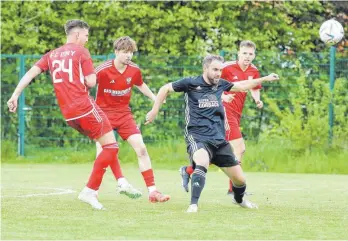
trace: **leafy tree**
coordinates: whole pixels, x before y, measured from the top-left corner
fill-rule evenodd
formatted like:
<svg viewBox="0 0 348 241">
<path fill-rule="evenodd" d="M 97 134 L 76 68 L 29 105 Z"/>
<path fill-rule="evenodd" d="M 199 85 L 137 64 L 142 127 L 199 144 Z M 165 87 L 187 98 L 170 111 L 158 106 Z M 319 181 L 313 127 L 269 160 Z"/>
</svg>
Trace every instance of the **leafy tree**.
<svg viewBox="0 0 348 241">
<path fill-rule="evenodd" d="M 341 20 L 345 17 L 344 5 L 334 2 L 307 1 L 302 2 L 286 1 L 259 2 L 255 1 L 165 1 L 161 2 L 145 1 L 15 1 L 4 1 L 1 5 L 1 54 L 33 54 L 40 55 L 64 43 L 65 39 L 63 26 L 67 19 L 77 18 L 87 21 L 91 27 L 88 48 L 92 55 L 103 55 L 101 59 L 95 59 L 95 64 L 111 57 L 113 41 L 119 36 L 128 35 L 137 41 L 139 49 L 134 61 L 141 67 L 145 81 L 155 92 L 164 83 L 176 80 L 184 76 L 201 74 L 201 58 L 207 53 L 224 53 L 227 60 L 235 58 L 239 42 L 244 39 L 251 39 L 258 45 L 256 64 L 263 75 L 274 71 L 281 75 L 282 80 L 279 84 L 265 85 L 262 91 L 265 98 L 266 108 L 259 113 L 249 99 L 242 123 L 244 133 L 251 138 L 257 138 L 261 130 L 266 133 L 270 131 L 270 127 L 278 125 L 288 128 L 284 123 L 290 123 L 291 118 L 307 131 L 322 124 L 309 120 L 304 121 L 304 114 L 299 115 L 302 105 L 306 106 L 309 117 L 316 116 L 324 123 L 326 99 L 317 99 L 317 94 L 327 90 L 328 73 L 326 47 L 318 40 L 318 28 L 324 20 L 335 16 Z M 59 112 L 48 75 L 40 75 L 26 91 L 26 104 L 33 107 L 33 111 L 27 113 L 26 123 L 28 143 L 43 146 L 57 145 L 75 147 L 88 141 L 72 129 L 67 127 Z M 140 127 L 148 140 L 168 139 L 182 135 L 183 121 L 183 105 L 182 96 L 178 94 L 172 96 L 164 106 L 158 119 L 161 129 L 154 125 Z M 19 58 L 2 58 L 2 110 L 2 138 L 15 139 L 17 130 L 17 117 L 6 112 L 6 101 L 18 81 Z M 337 109 L 335 128 L 335 137 L 344 143 L 347 126 L 342 122 L 347 116 L 347 100 L 344 92 L 336 92 L 334 102 Z M 142 124 L 146 112 L 152 103 L 135 91 L 132 101 L 133 110 L 138 122 Z M 342 91 L 347 82 L 346 72 L 338 70 L 337 88 Z M 26 67 L 28 68 L 38 59 L 27 55 Z M 311 145 L 322 143 L 326 131 L 323 126 L 320 141 L 313 141 Z M 306 81 L 307 88 L 314 88 L 315 91 L 302 90 L 302 81 Z M 310 51 L 322 52 L 317 54 L 304 54 Z M 272 112 L 286 113 L 283 117 Z M 288 138 L 287 132 L 282 132 L 283 137 Z M 316 101 L 321 104 L 320 108 L 315 105 Z M 344 66 L 340 69 L 346 69 L 347 60 Z"/>
<path fill-rule="evenodd" d="M 53 1 L 49 2 L 35 1 L 4 1 L 1 6 L 2 53 L 8 53 L 41 54 L 63 43 L 65 39 L 63 32 L 63 26 L 67 19 L 78 18 L 87 21 L 91 27 L 90 42 L 88 46 L 92 54 L 104 54 L 112 52 L 112 43 L 114 39 L 122 35 L 128 35 L 134 38 L 139 44 L 139 53 L 161 55 L 165 54 L 176 55 L 197 55 L 224 50 L 236 50 L 236 45 L 243 39 L 253 39 L 260 49 L 276 51 L 281 50 L 301 51 L 320 50 L 325 49 L 318 39 L 318 30 L 321 22 L 338 14 L 334 4 L 328 2 L 310 1 L 297 2 L 289 1 L 270 2 L 246 1 L 237 1 L 227 2 L 223 1 L 187 2 L 153 2 L 141 1 L 129 2 L 109 1 L 105 2 L 93 1 Z"/>
</svg>

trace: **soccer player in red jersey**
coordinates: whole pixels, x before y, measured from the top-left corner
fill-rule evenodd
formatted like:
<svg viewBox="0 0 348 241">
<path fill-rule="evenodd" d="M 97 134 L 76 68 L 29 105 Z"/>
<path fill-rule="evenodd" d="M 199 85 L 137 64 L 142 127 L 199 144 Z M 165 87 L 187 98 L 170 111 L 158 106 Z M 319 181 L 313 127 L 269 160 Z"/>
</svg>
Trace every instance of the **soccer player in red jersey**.
<svg viewBox="0 0 348 241">
<path fill-rule="evenodd" d="M 131 92 L 134 85 L 146 96 L 154 101 L 156 97 L 146 84 L 143 81 L 141 71 L 138 66 L 131 62 L 133 54 L 137 49 L 135 41 L 128 36 L 124 36 L 117 39 L 114 43 L 115 59 L 106 61 L 96 68 L 97 80 L 98 85 L 97 89 L 96 102 L 105 113 L 110 121 L 112 128 L 117 131 L 121 138 L 129 143 L 137 153 L 139 168 L 149 192 L 149 198 L 150 202 L 164 202 L 169 201 L 170 197 L 159 192 L 155 185 L 154 175 L 150 158 L 145 145 L 140 131 L 133 117 L 129 104 L 131 97 Z M 135 195 L 141 195 L 141 193 L 135 189 L 121 177 L 117 177 L 119 184 L 118 191 L 132 197 Z M 100 146 L 97 142 L 97 156 L 100 151 Z"/>
<path fill-rule="evenodd" d="M 65 30 L 67 37 L 67 41 L 64 45 L 45 54 L 23 77 L 20 81 L 11 97 L 7 102 L 10 112 L 16 112 L 18 99 L 21 93 L 36 76 L 43 72 L 48 71 L 50 72 L 59 107 L 68 125 L 85 135 L 101 144 L 102 150 L 100 154 L 96 159 L 94 163 L 93 169 L 86 186 L 79 194 L 78 199 L 89 204 L 94 208 L 100 210 L 104 209 L 102 204 L 98 200 L 98 191 L 102 181 L 106 169 L 109 165 L 115 170 L 121 171 L 118 159 L 118 145 L 115 138 L 109 121 L 103 112 L 89 95 L 88 89 L 96 85 L 96 76 L 89 51 L 83 46 L 88 42 L 89 26 L 86 22 L 79 20 L 69 20 L 65 25 Z"/>
<path fill-rule="evenodd" d="M 235 92 L 234 99 L 230 102 L 224 102 L 224 105 L 226 113 L 226 140 L 228 140 L 233 148 L 234 153 L 241 164 L 245 150 L 245 143 L 240 130 L 240 121 L 241 119 L 247 92 Z M 249 40 L 245 40 L 240 43 L 238 55 L 238 61 L 226 62 L 222 74 L 221 78 L 225 79 L 231 82 L 235 82 L 243 80 L 260 78 L 259 72 L 256 66 L 251 63 L 255 58 L 256 44 Z M 263 108 L 263 103 L 260 99 L 260 93 L 261 85 L 258 86 L 250 90 L 251 95 L 259 109 Z M 232 194 L 232 180 L 230 182 L 228 194 Z"/>
<path fill-rule="evenodd" d="M 225 92 L 222 97 L 226 115 L 225 114 L 226 130 L 226 140 L 232 145 L 234 154 L 239 162 L 241 163 L 245 149 L 245 144 L 240 129 L 240 121 L 241 119 L 247 92 L 233 92 L 233 96 L 230 92 Z M 255 57 L 256 45 L 251 41 L 245 40 L 240 43 L 238 55 L 238 61 L 225 62 L 221 77 L 222 78 L 231 82 L 236 82 L 244 80 L 261 78 L 258 69 L 252 63 Z M 183 179 L 182 185 L 187 192 L 188 192 L 189 175 L 193 172 L 192 166 L 180 167 L 180 172 Z M 256 104 L 257 108 L 263 108 L 263 103 L 260 99 L 260 93 L 261 85 L 249 90 Z M 233 186 L 232 181 L 230 181 L 228 194 L 232 194 L 232 188 Z"/>
</svg>

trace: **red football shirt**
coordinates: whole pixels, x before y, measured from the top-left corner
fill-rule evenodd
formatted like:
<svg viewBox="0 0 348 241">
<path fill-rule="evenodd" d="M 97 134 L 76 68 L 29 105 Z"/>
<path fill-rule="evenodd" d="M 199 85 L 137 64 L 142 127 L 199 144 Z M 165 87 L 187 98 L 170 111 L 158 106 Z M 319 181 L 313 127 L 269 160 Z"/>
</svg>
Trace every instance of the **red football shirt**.
<svg viewBox="0 0 348 241">
<path fill-rule="evenodd" d="M 59 106 L 63 115 L 66 120 L 76 119 L 81 117 L 90 112 L 93 108 L 85 81 L 84 77 L 94 73 L 94 69 L 91 57 L 89 51 L 83 47 L 72 43 L 68 43 L 60 47 L 45 54 L 35 65 L 44 71 L 49 70 L 52 77 L 54 88 Z"/>
<path fill-rule="evenodd" d="M 111 113 L 130 112 L 130 108 L 129 106 L 132 90 L 133 85 L 141 86 L 143 82 L 141 71 L 135 64 L 131 64 L 127 65 L 125 70 L 122 74 L 117 70 L 114 64 L 114 60 L 110 60 L 105 62 L 96 68 L 98 86 L 96 96 L 96 102 L 101 109 L 107 113 Z"/>
<path fill-rule="evenodd" d="M 251 79 L 261 78 L 258 69 L 253 64 L 249 65 L 247 69 L 244 71 L 242 70 L 236 61 L 231 61 L 233 62 L 228 62 L 226 66 L 223 68 L 221 78 L 222 78 L 231 82 L 236 82 Z M 240 115 L 242 115 L 244 104 L 247 94 L 246 90 L 245 92 L 225 92 L 225 94 L 235 94 L 233 101 L 229 103 L 223 102 L 227 115 L 232 111 L 237 113 Z M 256 89 L 260 89 L 261 85 L 254 88 Z"/>
</svg>

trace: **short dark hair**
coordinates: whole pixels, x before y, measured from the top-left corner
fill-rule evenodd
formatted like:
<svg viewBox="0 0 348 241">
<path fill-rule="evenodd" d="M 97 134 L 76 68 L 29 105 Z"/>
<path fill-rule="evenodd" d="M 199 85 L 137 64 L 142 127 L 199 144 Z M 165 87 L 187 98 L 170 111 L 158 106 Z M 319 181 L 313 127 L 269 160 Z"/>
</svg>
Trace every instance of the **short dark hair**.
<svg viewBox="0 0 348 241">
<path fill-rule="evenodd" d="M 208 67 L 214 60 L 215 60 L 219 61 L 223 63 L 224 62 L 224 58 L 222 56 L 216 55 L 209 55 L 205 57 L 203 61 L 203 69 L 205 65 L 206 66 Z"/>
<path fill-rule="evenodd" d="M 64 26 L 65 32 L 68 35 L 71 31 L 72 29 L 77 28 L 85 29 L 89 29 L 90 27 L 87 23 L 81 20 L 75 19 L 71 20 L 68 20 Z"/>
<path fill-rule="evenodd" d="M 119 51 L 123 50 L 124 51 L 136 52 L 137 50 L 136 42 L 131 38 L 128 36 L 124 36 L 119 38 L 114 41 L 114 50 Z"/>
<path fill-rule="evenodd" d="M 256 44 L 253 42 L 249 40 L 244 40 L 240 43 L 239 48 L 245 47 L 254 48 L 255 51 L 256 49 Z"/>
</svg>

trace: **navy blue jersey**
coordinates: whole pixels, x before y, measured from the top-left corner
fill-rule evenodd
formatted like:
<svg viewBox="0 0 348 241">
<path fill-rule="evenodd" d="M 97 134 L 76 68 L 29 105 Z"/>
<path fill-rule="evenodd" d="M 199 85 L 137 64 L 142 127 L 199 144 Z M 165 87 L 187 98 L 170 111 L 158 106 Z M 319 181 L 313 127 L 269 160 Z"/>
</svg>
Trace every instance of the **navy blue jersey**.
<svg viewBox="0 0 348 241">
<path fill-rule="evenodd" d="M 173 88 L 175 92 L 184 92 L 186 105 L 185 112 L 185 118 L 186 122 L 185 135 L 186 141 L 189 142 L 192 137 L 201 141 L 208 142 L 214 145 L 218 145 L 225 141 L 225 129 L 224 122 L 225 114 L 221 96 L 224 91 L 228 91 L 233 87 L 233 83 L 221 79 L 217 85 L 210 85 L 204 81 L 203 76 L 199 76 L 197 77 L 190 77 L 182 79 L 172 83 Z"/>
</svg>

